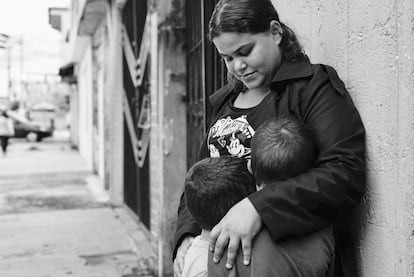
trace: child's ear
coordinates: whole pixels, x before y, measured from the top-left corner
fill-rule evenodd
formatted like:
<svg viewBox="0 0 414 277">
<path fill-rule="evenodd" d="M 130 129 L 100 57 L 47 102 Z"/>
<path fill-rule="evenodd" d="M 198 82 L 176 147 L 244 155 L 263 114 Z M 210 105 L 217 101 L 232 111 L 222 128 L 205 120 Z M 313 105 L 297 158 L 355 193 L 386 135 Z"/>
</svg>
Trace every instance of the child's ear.
<svg viewBox="0 0 414 277">
<path fill-rule="evenodd" d="M 247 168 L 250 173 L 250 174 L 254 175 L 253 174 L 251 166 L 251 159 L 248 159 L 247 164 Z"/>
</svg>

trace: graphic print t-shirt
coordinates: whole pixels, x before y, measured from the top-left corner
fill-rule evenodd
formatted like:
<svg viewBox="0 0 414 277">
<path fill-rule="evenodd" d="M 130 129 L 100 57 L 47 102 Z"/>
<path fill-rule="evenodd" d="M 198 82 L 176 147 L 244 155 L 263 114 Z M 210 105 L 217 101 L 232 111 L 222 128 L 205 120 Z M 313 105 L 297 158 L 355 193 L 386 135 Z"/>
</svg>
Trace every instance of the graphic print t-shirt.
<svg viewBox="0 0 414 277">
<path fill-rule="evenodd" d="M 250 144 L 255 131 L 259 125 L 268 119 L 276 116 L 274 93 L 269 93 L 259 104 L 251 108 L 245 109 L 237 108 L 233 106 L 234 99 L 225 105 L 222 110 L 221 114 L 216 122 L 210 127 L 207 139 L 207 145 L 210 157 L 228 156 L 228 155 L 240 157 L 250 158 L 251 149 Z"/>
</svg>

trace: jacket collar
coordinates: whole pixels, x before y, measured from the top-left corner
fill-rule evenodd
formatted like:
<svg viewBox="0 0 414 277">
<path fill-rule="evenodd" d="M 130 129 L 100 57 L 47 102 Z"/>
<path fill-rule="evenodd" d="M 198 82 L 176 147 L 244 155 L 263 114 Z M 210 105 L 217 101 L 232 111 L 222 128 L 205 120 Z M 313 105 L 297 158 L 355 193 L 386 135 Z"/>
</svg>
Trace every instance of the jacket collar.
<svg viewBox="0 0 414 277">
<path fill-rule="evenodd" d="M 211 95 L 209 96 L 209 100 L 211 104 L 213 107 L 217 107 L 222 103 L 224 102 L 227 97 L 231 94 L 232 90 L 230 84 L 226 84 Z"/>
<path fill-rule="evenodd" d="M 309 59 L 306 55 L 303 59 L 294 62 L 290 61 L 283 61 L 279 69 L 272 80 L 272 84 L 294 79 L 310 77 L 313 73 L 312 65 Z M 221 88 L 214 93 L 209 97 L 210 102 L 213 107 L 216 107 L 222 103 L 231 94 L 232 90 L 230 85 L 226 84 Z"/>
<path fill-rule="evenodd" d="M 312 66 L 308 57 L 306 55 L 304 58 L 298 61 L 293 62 L 291 61 L 283 61 L 279 69 L 272 80 L 272 84 L 274 82 L 280 82 L 295 79 L 308 77 L 312 75 L 313 71 Z"/>
</svg>

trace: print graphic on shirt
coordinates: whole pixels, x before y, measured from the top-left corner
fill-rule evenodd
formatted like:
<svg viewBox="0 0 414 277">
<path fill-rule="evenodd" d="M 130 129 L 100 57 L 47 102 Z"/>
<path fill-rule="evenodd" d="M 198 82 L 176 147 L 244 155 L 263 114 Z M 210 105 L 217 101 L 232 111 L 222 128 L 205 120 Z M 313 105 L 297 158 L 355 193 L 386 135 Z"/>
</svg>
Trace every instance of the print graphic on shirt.
<svg viewBox="0 0 414 277">
<path fill-rule="evenodd" d="M 233 155 L 231 156 L 250 158 L 251 149 L 250 148 L 251 139 L 254 134 L 254 130 L 248 122 L 245 115 L 233 119 L 229 116 L 218 120 L 210 129 L 207 140 L 210 154 L 210 157 L 215 157 Z"/>
</svg>

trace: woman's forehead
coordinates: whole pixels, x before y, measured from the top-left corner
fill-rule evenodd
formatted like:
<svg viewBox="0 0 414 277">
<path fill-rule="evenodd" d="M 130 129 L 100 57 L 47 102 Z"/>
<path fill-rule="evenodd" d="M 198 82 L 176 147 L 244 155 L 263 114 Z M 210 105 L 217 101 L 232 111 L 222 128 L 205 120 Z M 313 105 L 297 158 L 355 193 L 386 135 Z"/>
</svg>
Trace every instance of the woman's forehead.
<svg viewBox="0 0 414 277">
<path fill-rule="evenodd" d="M 247 33 L 225 32 L 214 38 L 213 37 L 213 42 L 219 52 L 223 54 L 230 54 L 236 51 L 240 48 L 246 45 L 260 41 L 264 37 L 266 36 L 266 33 L 261 33 L 255 34 Z"/>
</svg>

